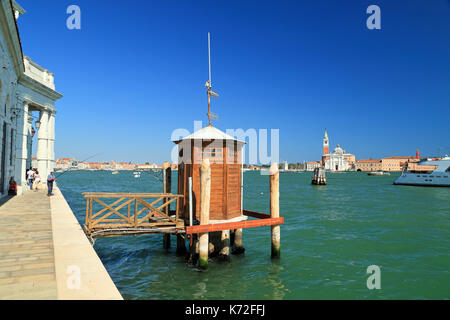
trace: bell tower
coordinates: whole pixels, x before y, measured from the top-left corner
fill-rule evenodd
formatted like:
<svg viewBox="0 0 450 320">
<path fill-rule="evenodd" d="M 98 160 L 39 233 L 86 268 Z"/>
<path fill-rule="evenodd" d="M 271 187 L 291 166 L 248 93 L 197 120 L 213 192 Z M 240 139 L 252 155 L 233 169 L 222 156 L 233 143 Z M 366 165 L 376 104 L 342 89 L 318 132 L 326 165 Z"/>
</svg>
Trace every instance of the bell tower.
<svg viewBox="0 0 450 320">
<path fill-rule="evenodd" d="M 323 155 L 329 154 L 329 141 L 327 133 L 327 131 L 325 128 L 325 133 L 323 141 Z"/>
</svg>

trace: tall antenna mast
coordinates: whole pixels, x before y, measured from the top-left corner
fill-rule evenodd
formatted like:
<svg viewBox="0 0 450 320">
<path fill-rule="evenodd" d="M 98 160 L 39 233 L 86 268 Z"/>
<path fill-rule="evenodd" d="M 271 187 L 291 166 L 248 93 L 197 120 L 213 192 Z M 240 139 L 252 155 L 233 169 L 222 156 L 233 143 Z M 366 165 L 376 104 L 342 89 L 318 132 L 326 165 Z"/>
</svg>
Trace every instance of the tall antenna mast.
<svg viewBox="0 0 450 320">
<path fill-rule="evenodd" d="M 219 96 L 218 94 L 211 89 L 211 63 L 210 44 L 210 34 L 208 31 L 208 50 L 209 70 L 209 80 L 206 82 L 205 87 L 207 88 L 208 102 L 208 113 L 207 113 L 209 121 L 209 125 L 211 126 L 211 118 L 217 120 L 217 115 L 211 113 L 211 108 L 210 97 L 212 96 L 216 98 Z"/>
<path fill-rule="evenodd" d="M 210 34 L 208 31 L 208 50 L 209 66 L 209 83 L 210 87 L 212 86 L 211 75 L 211 62 L 210 45 Z"/>
</svg>

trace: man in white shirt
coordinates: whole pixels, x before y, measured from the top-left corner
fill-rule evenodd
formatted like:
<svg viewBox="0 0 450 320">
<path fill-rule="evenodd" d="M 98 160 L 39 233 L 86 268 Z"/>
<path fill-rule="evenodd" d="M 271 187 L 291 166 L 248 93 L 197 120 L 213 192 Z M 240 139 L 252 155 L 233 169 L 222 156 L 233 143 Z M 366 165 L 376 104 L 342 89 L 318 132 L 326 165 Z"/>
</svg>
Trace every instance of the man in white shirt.
<svg viewBox="0 0 450 320">
<path fill-rule="evenodd" d="M 27 172 L 27 180 L 30 187 L 30 190 L 34 189 L 32 188 L 34 179 L 34 171 L 30 168 Z"/>
</svg>

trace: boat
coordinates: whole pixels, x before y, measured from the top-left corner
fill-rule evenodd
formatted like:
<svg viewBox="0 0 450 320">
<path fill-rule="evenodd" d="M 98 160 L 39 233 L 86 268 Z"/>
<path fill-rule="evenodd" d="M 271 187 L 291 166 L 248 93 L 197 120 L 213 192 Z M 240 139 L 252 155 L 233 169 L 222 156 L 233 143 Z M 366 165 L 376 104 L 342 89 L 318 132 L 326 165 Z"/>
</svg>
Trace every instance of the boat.
<svg viewBox="0 0 450 320">
<path fill-rule="evenodd" d="M 134 177 L 136 178 L 140 178 L 140 172 L 134 172 Z"/>
<path fill-rule="evenodd" d="M 428 186 L 443 187 L 450 187 L 450 157 L 446 156 L 441 159 L 427 159 L 417 163 L 408 163 L 408 166 L 403 171 L 400 177 L 395 180 L 394 185 Z"/>
<path fill-rule="evenodd" d="M 371 176 L 377 176 L 390 175 L 390 173 L 382 171 L 372 171 L 374 172 L 369 172 L 368 175 Z"/>
<path fill-rule="evenodd" d="M 112 171 L 113 176 L 114 175 L 119 174 L 119 171 Z"/>
</svg>

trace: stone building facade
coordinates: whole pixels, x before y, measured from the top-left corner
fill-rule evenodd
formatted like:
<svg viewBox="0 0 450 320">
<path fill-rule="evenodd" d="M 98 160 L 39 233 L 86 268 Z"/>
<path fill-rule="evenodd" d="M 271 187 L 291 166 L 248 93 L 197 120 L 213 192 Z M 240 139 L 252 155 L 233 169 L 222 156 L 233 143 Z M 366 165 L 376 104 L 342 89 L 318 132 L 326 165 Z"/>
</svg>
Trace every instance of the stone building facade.
<svg viewBox="0 0 450 320">
<path fill-rule="evenodd" d="M 0 150 L 0 196 L 7 194 L 9 179 L 14 178 L 18 185 L 18 192 L 21 193 L 26 184 L 26 169 L 31 166 L 32 156 L 32 136 L 37 132 L 38 136 L 37 155 L 37 166 L 41 177 L 45 177 L 55 165 L 54 145 L 55 137 L 55 102 L 63 96 L 55 91 L 54 75 L 34 62 L 30 58 L 23 55 L 17 20 L 25 11 L 16 1 L 8 0 L 0 0 Z"/>
<path fill-rule="evenodd" d="M 380 159 L 360 159 L 356 161 L 356 168 L 355 166 L 356 171 L 381 171 L 382 169 L 382 160 Z"/>
</svg>

